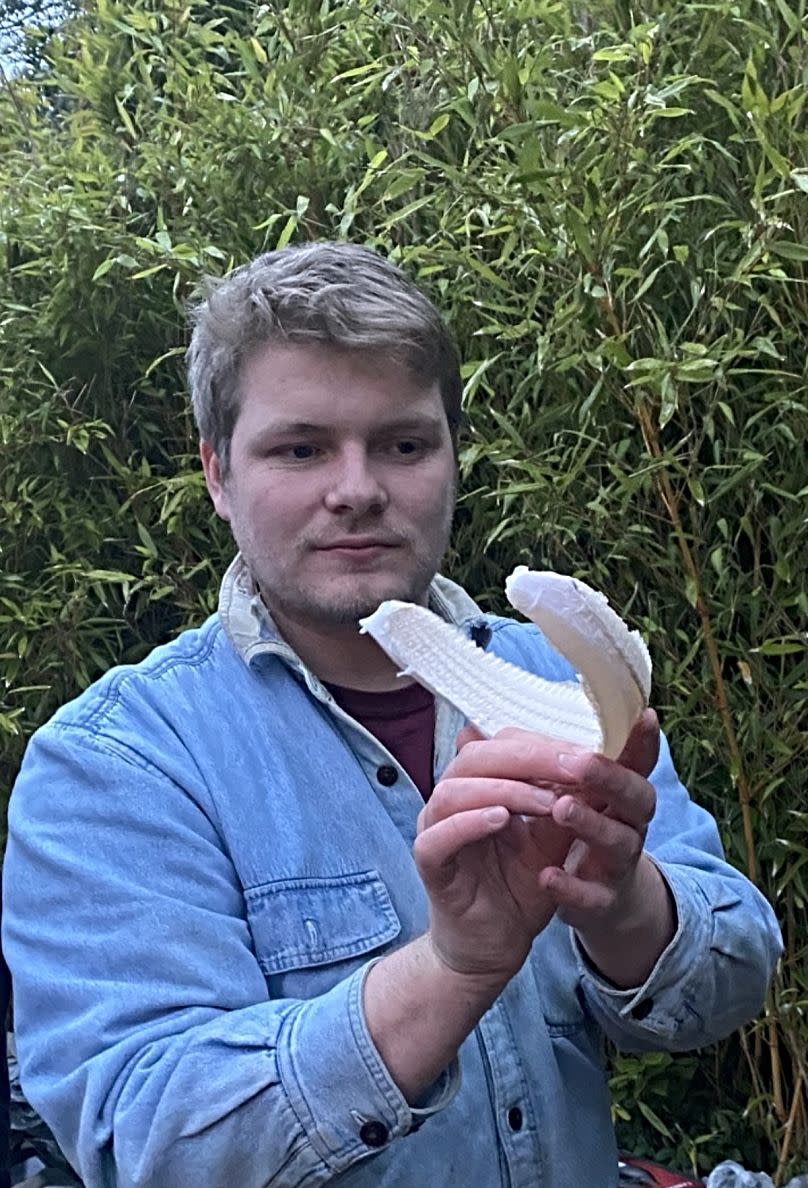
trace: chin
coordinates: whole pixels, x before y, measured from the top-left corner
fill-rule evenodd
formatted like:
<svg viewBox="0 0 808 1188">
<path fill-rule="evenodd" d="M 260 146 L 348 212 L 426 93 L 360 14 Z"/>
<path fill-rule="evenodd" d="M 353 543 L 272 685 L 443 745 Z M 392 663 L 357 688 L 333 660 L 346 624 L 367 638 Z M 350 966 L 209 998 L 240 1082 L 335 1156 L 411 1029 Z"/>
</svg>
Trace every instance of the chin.
<svg viewBox="0 0 808 1188">
<path fill-rule="evenodd" d="M 307 613 L 325 623 L 340 625 L 356 624 L 358 620 L 372 614 L 383 601 L 395 599 L 410 602 L 424 602 L 426 588 L 414 590 L 414 583 L 405 583 L 400 578 L 390 577 L 385 580 L 381 579 L 374 582 L 363 583 L 362 588 L 343 591 L 333 590 L 330 597 L 311 598 L 302 609 Z M 323 590 L 320 595 L 329 593 Z"/>
</svg>

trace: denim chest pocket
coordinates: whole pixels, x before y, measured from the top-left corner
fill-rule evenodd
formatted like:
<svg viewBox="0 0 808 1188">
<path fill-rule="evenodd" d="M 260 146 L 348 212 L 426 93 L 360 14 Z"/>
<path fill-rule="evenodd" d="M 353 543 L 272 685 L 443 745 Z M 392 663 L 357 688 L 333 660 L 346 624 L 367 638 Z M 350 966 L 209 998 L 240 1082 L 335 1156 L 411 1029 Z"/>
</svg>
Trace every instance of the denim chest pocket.
<svg viewBox="0 0 808 1188">
<path fill-rule="evenodd" d="M 267 981 L 271 996 L 308 998 L 323 993 L 345 977 L 376 951 L 392 942 L 401 933 L 401 923 L 386 886 L 375 870 L 324 877 L 303 877 L 277 881 L 245 890 L 248 923 L 257 959 Z"/>
</svg>

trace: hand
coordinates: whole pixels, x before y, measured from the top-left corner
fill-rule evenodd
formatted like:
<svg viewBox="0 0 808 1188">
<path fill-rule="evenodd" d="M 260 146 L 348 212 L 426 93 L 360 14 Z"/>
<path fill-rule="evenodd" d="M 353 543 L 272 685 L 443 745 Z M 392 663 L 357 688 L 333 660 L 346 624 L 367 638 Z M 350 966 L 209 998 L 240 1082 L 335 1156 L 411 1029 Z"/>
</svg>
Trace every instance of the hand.
<svg viewBox="0 0 808 1188">
<path fill-rule="evenodd" d="M 538 881 L 557 906 L 561 918 L 576 929 L 581 944 L 598 970 L 618 987 L 641 986 L 676 933 L 677 920 L 674 899 L 661 872 L 644 851 L 645 838 L 656 807 L 655 791 L 647 779 L 656 763 L 659 749 L 659 728 L 655 713 L 648 709 L 638 721 L 621 755 L 614 763 L 600 756 L 575 754 L 562 762 L 579 783 L 577 793 L 560 795 L 552 811 L 553 821 L 564 825 L 576 835 L 564 865 L 544 867 Z"/>
<path fill-rule="evenodd" d="M 648 710 L 640 717 L 620 757 L 615 762 L 598 755 L 577 751 L 559 757 L 559 763 L 574 781 L 575 789 L 561 790 L 552 810 L 552 821 L 574 833 L 575 839 L 564 865 L 546 866 L 539 876 L 540 885 L 551 896 L 565 922 L 582 931 L 593 926 L 602 928 L 621 921 L 635 900 L 645 839 L 656 805 L 655 791 L 647 779 L 656 762 L 659 748 L 659 727 L 654 710 Z"/>
<path fill-rule="evenodd" d="M 655 792 L 647 779 L 658 756 L 659 730 L 655 714 L 649 710 L 639 721 L 618 761 L 611 761 L 575 747 L 518 730 L 508 730 L 487 741 L 468 728 L 459 736 L 460 751 L 421 817 L 425 828 L 435 821 L 443 826 L 442 847 L 437 834 L 430 838 L 430 861 L 421 874 L 431 898 L 434 940 L 456 966 L 471 961 L 466 942 L 473 943 L 478 960 L 515 961 L 552 917 L 554 907 L 578 932 L 584 947 L 604 974 L 620 985 L 641 983 L 675 931 L 675 911 L 664 879 L 642 849 L 655 806 Z M 497 830 L 489 821 L 489 834 L 483 847 L 484 812 L 479 806 L 501 805 L 512 813 L 527 813 L 531 786 L 534 801 L 550 808 L 533 809 L 529 821 L 499 813 Z"/>
<path fill-rule="evenodd" d="M 556 825 L 550 815 L 557 798 L 552 784 L 557 774 L 557 744 L 520 731 L 505 731 L 494 740 L 484 740 L 468 729 L 459 736 L 460 752 L 447 769 L 419 817 L 413 856 L 430 900 L 430 940 L 439 959 L 451 970 L 504 985 L 521 967 L 533 941 L 556 912 L 552 896 L 541 885 L 537 874 L 544 869 L 559 869 L 566 857 L 574 836 L 564 825 Z M 562 771 L 561 781 L 571 782 Z"/>
</svg>

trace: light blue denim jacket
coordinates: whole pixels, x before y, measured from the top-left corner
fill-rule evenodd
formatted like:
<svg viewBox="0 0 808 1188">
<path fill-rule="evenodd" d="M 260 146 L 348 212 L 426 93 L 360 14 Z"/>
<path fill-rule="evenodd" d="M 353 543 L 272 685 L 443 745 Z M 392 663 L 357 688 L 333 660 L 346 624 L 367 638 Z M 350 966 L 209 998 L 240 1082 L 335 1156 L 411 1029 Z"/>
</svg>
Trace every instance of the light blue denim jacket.
<svg viewBox="0 0 808 1188">
<path fill-rule="evenodd" d="M 422 799 L 403 770 L 392 787 L 378 781 L 377 770 L 396 761 L 372 736 L 338 709 L 327 692 L 277 636 L 238 558 L 223 583 L 219 615 L 154 652 L 138 666 L 115 669 L 56 715 L 31 742 L 11 802 L 5 881 L 4 946 L 15 980 L 17 1038 L 25 1089 L 89 1188 L 314 1188 L 428 1188 L 609 1188 L 616 1183 L 616 1156 L 601 1052 L 604 1033 L 624 1048 L 680 1050 L 714 1042 L 759 1010 L 780 946 L 778 927 L 767 904 L 741 875 L 724 863 L 715 824 L 678 782 L 665 742 L 653 778 L 659 804 L 647 843 L 675 895 L 679 931 L 643 987 L 623 992 L 601 982 L 579 955 L 571 932 L 556 920 L 537 939 L 528 960 L 428 1094 L 412 1109 L 392 1081 L 368 1033 L 362 1010 L 362 982 L 373 959 L 425 931 L 426 899 L 410 854 Z M 532 626 L 488 618 L 491 651 L 551 679 L 569 679 L 570 669 Z M 448 618 L 479 623 L 481 615 L 460 588 L 436 578 L 432 605 Z M 454 709 L 438 704 L 435 773 L 447 765 L 461 721 Z"/>
</svg>

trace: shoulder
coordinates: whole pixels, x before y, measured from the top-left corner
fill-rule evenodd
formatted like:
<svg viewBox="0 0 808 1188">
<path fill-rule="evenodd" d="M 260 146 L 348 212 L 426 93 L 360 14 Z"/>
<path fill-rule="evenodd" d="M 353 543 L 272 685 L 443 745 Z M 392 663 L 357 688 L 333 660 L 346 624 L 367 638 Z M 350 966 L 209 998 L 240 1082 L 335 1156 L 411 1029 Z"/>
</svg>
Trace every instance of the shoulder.
<svg viewBox="0 0 808 1188">
<path fill-rule="evenodd" d="M 176 639 L 155 648 L 138 664 L 115 666 L 74 699 L 62 706 L 37 734 L 79 733 L 89 738 L 124 736 L 146 742 L 157 721 L 168 724 L 195 717 L 207 701 L 214 700 L 232 684 L 240 667 L 246 669 L 227 639 L 216 616 L 211 616 L 203 625 L 181 633 Z"/>
</svg>

